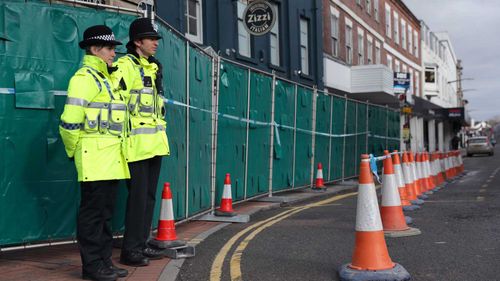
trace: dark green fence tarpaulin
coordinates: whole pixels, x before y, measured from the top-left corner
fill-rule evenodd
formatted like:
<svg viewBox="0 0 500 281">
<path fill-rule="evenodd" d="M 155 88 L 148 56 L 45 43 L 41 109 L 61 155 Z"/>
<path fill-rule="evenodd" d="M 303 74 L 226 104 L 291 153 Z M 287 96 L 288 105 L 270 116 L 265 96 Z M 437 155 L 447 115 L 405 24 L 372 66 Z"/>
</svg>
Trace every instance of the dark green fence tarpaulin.
<svg viewBox="0 0 500 281">
<path fill-rule="evenodd" d="M 170 182 L 173 194 L 174 217 L 179 221 L 210 210 L 220 203 L 226 173 L 231 173 L 233 202 L 257 196 L 310 185 L 319 161 L 323 164 L 325 181 L 332 181 L 358 175 L 359 155 L 366 152 L 381 155 L 384 149 L 396 150 L 399 146 L 400 126 L 400 113 L 387 108 L 358 102 L 319 92 L 225 60 L 221 61 L 217 76 L 213 78 L 214 59 L 173 33 L 164 24 L 158 24 L 162 38 L 156 57 L 164 64 L 164 93 L 166 100 L 166 119 L 171 155 L 163 158 L 153 223 L 156 227 L 159 212 L 163 182 Z M 135 16 L 101 10 L 35 2 L 3 1 L 0 5 L 0 89 L 0 181 L 0 247 L 41 241 L 74 238 L 80 191 L 73 162 L 67 158 L 59 135 L 58 124 L 66 99 L 66 91 L 69 79 L 80 66 L 83 51 L 77 47 L 84 30 L 91 25 L 106 24 L 112 28 L 116 37 L 124 43 L 128 42 L 128 26 Z M 127 190 L 122 180 L 113 226 L 117 232 L 122 231 Z M 124 45 L 116 49 L 121 55 L 125 53 Z M 213 91 L 214 81 L 218 81 L 218 92 Z M 211 112 L 216 105 L 219 112 Z"/>
</svg>

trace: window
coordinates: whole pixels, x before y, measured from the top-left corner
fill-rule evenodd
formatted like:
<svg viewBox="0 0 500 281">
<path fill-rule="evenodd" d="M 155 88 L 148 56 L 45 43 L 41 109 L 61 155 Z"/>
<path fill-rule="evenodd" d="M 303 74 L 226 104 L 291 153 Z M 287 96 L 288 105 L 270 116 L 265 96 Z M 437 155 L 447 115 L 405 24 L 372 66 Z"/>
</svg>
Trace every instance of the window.
<svg viewBox="0 0 500 281">
<path fill-rule="evenodd" d="M 391 13 L 390 6 L 386 6 L 385 9 L 385 16 L 386 32 L 386 36 L 390 38 L 391 36 Z"/>
<path fill-rule="evenodd" d="M 403 73 L 407 73 L 408 71 L 407 66 L 403 64 L 402 67 L 402 71 Z"/>
<path fill-rule="evenodd" d="M 336 57 L 338 56 L 339 48 L 339 11 L 334 8 L 331 5 L 330 9 L 331 15 L 330 14 L 331 24 L 331 30 L 332 50 L 332 56 Z"/>
<path fill-rule="evenodd" d="M 414 43 L 414 54 L 418 59 L 419 55 L 419 44 L 418 35 L 417 31 L 413 31 Z"/>
<path fill-rule="evenodd" d="M 278 66 L 280 65 L 280 46 L 279 25 L 279 10 L 277 5 L 273 4 L 274 10 L 275 12 L 276 10 L 275 18 L 276 16 L 275 24 L 271 30 L 270 33 L 270 58 L 271 64 Z"/>
<path fill-rule="evenodd" d="M 301 18 L 300 21 L 300 39 L 301 69 L 302 73 L 303 73 L 307 75 L 309 74 L 309 59 L 308 42 L 309 38 L 308 37 L 308 20 Z"/>
<path fill-rule="evenodd" d="M 379 0 L 375 0 L 373 1 L 374 9 L 374 16 L 376 21 L 378 22 L 379 20 Z"/>
<path fill-rule="evenodd" d="M 364 38 L 363 31 L 358 29 L 358 64 L 361 65 L 365 64 L 364 59 Z"/>
<path fill-rule="evenodd" d="M 377 41 L 376 40 L 375 47 L 375 63 L 377 64 L 381 64 L 381 46 L 379 42 Z"/>
<path fill-rule="evenodd" d="M 412 28 L 409 24 L 408 27 L 408 50 L 411 54 L 413 51 L 413 39 L 412 41 L 413 35 Z"/>
<path fill-rule="evenodd" d="M 434 83 L 436 82 L 436 78 L 435 73 L 436 71 L 434 67 L 426 67 L 425 70 L 425 83 Z"/>
<path fill-rule="evenodd" d="M 352 22 L 351 25 L 347 24 L 346 25 L 346 61 L 348 64 L 352 64 L 352 59 L 353 55 L 352 44 L 353 39 L 352 36 Z"/>
<path fill-rule="evenodd" d="M 417 96 L 421 96 L 419 95 L 420 93 L 420 79 L 418 71 L 416 71 L 415 74 L 415 95 Z"/>
<path fill-rule="evenodd" d="M 406 31 L 406 22 L 402 20 L 401 25 L 401 44 L 404 50 L 405 49 L 407 48 L 406 36 L 407 32 Z"/>
<path fill-rule="evenodd" d="M 366 10 L 368 14 L 371 14 L 371 0 L 366 0 Z"/>
<path fill-rule="evenodd" d="M 393 71 L 397 72 L 401 72 L 400 63 L 396 58 L 395 63 L 395 70 Z"/>
<path fill-rule="evenodd" d="M 201 44 L 203 40 L 202 39 L 202 9 L 201 10 L 202 0 L 186 0 L 186 12 L 185 16 L 186 24 L 186 37 L 191 40 Z"/>
<path fill-rule="evenodd" d="M 392 72 L 393 70 L 393 64 L 392 57 L 393 56 L 387 55 L 387 65 Z"/>
<path fill-rule="evenodd" d="M 396 44 L 399 44 L 399 17 L 397 13 L 394 13 L 394 40 Z"/>
<path fill-rule="evenodd" d="M 238 24 L 238 51 L 240 55 L 248 57 L 251 57 L 251 36 L 246 30 L 244 26 L 243 15 L 244 9 L 246 8 L 246 4 L 242 3 L 241 0 L 237 2 Z"/>
<path fill-rule="evenodd" d="M 367 35 L 367 64 L 373 64 L 373 41 L 372 37 Z"/>
</svg>

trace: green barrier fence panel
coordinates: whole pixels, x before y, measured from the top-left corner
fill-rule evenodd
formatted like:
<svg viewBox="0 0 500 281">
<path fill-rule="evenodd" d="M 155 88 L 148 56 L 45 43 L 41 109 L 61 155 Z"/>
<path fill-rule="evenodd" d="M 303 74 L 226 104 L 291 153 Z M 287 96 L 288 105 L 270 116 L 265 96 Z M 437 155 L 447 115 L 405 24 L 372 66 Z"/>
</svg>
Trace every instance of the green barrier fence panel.
<svg viewBox="0 0 500 281">
<path fill-rule="evenodd" d="M 317 97 L 316 106 L 316 132 L 326 134 L 330 134 L 330 130 L 331 126 L 330 122 L 331 116 L 331 101 L 332 97 L 328 95 L 319 94 Z M 315 160 L 314 171 L 316 171 L 318 163 L 322 163 L 323 169 L 323 175 L 324 179 L 327 179 L 327 173 L 329 170 L 330 144 L 330 137 L 318 134 L 316 134 L 315 139 Z"/>
<path fill-rule="evenodd" d="M 232 200 L 239 200 L 244 199 L 245 188 L 245 184 L 246 142 L 246 131 L 247 123 L 227 118 L 220 116 L 218 120 L 217 155 L 217 164 L 216 168 L 217 172 L 216 183 L 216 200 L 215 204 L 219 205 L 223 190 L 224 180 L 226 173 L 231 174 L 232 188 Z M 248 73 L 248 70 L 242 68 L 227 62 L 223 62 L 220 69 L 219 112 L 225 114 L 241 118 L 247 118 Z"/>
<path fill-rule="evenodd" d="M 355 161 L 356 163 L 356 175 L 360 174 L 359 173 L 359 167 L 361 156 L 361 154 L 366 154 L 367 152 L 366 146 L 367 142 L 367 136 L 366 132 L 368 131 L 367 124 L 367 105 L 362 103 L 357 103 L 357 132 L 360 133 L 366 133 L 364 134 L 358 134 L 356 138 L 357 138 L 357 153 Z"/>
<path fill-rule="evenodd" d="M 274 130 L 273 167 L 273 191 L 277 191 L 290 188 L 293 186 L 293 152 L 294 131 L 287 128 L 279 127 Z M 280 80 L 276 80 L 275 93 L 275 122 L 280 125 L 292 127 L 294 126 L 295 97 L 295 87 L 293 84 Z"/>
<path fill-rule="evenodd" d="M 330 174 L 329 181 L 337 180 L 342 178 L 342 171 L 343 151 L 344 137 L 332 137 L 332 144 Z M 333 96 L 332 117 L 332 134 L 337 135 L 344 135 L 345 113 L 345 99 L 337 96 Z"/>
<path fill-rule="evenodd" d="M 358 160 L 356 157 L 356 145 L 357 135 L 352 135 L 354 136 L 349 136 L 345 138 L 345 162 L 344 164 L 345 168 L 344 177 L 351 177 L 355 176 L 356 167 Z M 356 134 L 356 103 L 353 101 L 347 101 L 347 105 L 346 134 Z"/>
<path fill-rule="evenodd" d="M 295 162 L 295 168 L 294 187 L 298 187 L 310 184 L 311 178 L 311 159 L 313 155 L 312 146 L 312 133 L 301 132 L 297 130 L 296 135 Z M 312 110 L 313 92 L 305 88 L 299 86 L 297 89 L 297 102 L 296 125 L 297 129 L 301 129 L 307 131 L 312 131 Z"/>
<path fill-rule="evenodd" d="M 4 1 L 0 6 L 0 66 L 4 70 L 0 74 L 0 113 L 1 139 L 0 152 L 3 156 L 0 165 L 0 217 L 0 245 L 10 245 L 41 240 L 54 240 L 75 237 L 75 219 L 79 202 L 79 185 L 76 181 L 76 173 L 73 162 L 67 158 L 58 131 L 59 120 L 66 98 L 63 94 L 66 90 L 70 78 L 79 67 L 83 52 L 77 45 L 82 38 L 81 31 L 94 24 L 105 23 L 112 18 L 123 22 L 127 25 L 134 17 L 89 9 L 39 3 L 28 3 L 17 1 Z M 118 203 L 116 218 L 123 217 L 123 210 Z M 120 230 L 123 220 L 117 219 L 114 224 L 116 230 Z M 45 28 L 40 33 L 40 26 Z"/>
<path fill-rule="evenodd" d="M 173 203 L 174 215 L 176 219 L 181 219 L 186 217 L 186 200 L 187 142 L 186 138 L 187 134 L 186 116 L 187 112 L 186 108 L 178 105 L 166 103 L 166 120 L 167 124 L 166 131 L 169 141 L 170 155 L 163 157 L 161 171 L 159 181 L 159 187 L 157 191 L 157 200 L 155 208 L 155 214 L 153 222 L 156 225 L 159 214 L 159 209 L 161 205 L 161 195 L 163 183 L 168 182 L 171 184 Z M 164 84 L 164 94 L 165 98 L 183 103 L 187 103 L 186 43 L 182 40 L 167 30 L 163 25 L 159 25 L 159 32 L 162 36 L 156 57 L 163 64 Z"/>
<path fill-rule="evenodd" d="M 211 208 L 211 160 L 212 138 L 212 115 L 193 108 L 189 113 L 189 174 L 188 215 L 192 215 Z M 189 102 L 192 106 L 210 111 L 212 110 L 212 61 L 210 57 L 190 47 L 189 52 Z"/>
<path fill-rule="evenodd" d="M 269 185 L 268 181 L 269 177 L 270 131 L 270 126 L 251 124 L 249 125 L 248 150 L 247 186 L 247 198 L 268 192 L 269 190 Z M 250 106 L 249 119 L 261 122 L 271 123 L 272 94 L 272 77 L 267 76 L 259 73 L 251 72 L 250 83 Z"/>
</svg>

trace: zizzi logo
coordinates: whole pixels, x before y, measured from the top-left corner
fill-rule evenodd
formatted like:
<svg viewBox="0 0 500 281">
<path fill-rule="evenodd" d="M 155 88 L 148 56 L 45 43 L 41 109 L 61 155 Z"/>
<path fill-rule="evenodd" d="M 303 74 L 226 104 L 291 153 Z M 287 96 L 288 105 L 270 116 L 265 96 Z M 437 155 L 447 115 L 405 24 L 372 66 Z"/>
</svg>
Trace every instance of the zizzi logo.
<svg viewBox="0 0 500 281">
<path fill-rule="evenodd" d="M 275 13 L 272 6 L 266 1 L 255 1 L 250 3 L 244 11 L 245 27 L 248 32 L 253 35 L 263 35 L 270 31 L 273 27 L 275 22 Z"/>
</svg>

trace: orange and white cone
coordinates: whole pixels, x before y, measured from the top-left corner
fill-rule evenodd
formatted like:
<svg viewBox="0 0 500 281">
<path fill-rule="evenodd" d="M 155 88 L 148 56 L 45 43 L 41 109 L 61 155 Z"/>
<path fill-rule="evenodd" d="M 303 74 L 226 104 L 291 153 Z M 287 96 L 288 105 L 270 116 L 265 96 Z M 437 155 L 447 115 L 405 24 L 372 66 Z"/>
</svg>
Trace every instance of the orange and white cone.
<svg viewBox="0 0 500 281">
<path fill-rule="evenodd" d="M 389 255 L 385 239 L 377 201 L 377 196 L 374 183 L 370 169 L 369 156 L 364 153 L 361 158 L 357 205 L 356 218 L 356 226 L 355 243 L 353 255 L 351 263 L 342 265 L 339 270 L 339 274 L 340 280 L 410 280 L 410 275 L 400 264 L 393 263 Z"/>
<path fill-rule="evenodd" d="M 402 206 L 411 206 L 411 204 L 407 197 L 405 186 L 404 178 L 401 166 L 400 159 L 398 152 L 398 150 L 394 150 L 394 155 L 393 153 L 392 159 L 395 177 L 396 177 L 397 186 Z"/>
<path fill-rule="evenodd" d="M 424 199 L 425 199 L 426 196 L 422 193 L 422 180 L 421 178 L 418 159 L 420 154 L 418 153 L 414 154 L 410 150 L 410 156 L 409 158 L 412 169 L 413 176 L 414 180 L 415 192 L 417 196 L 417 198 Z"/>
<path fill-rule="evenodd" d="M 430 155 L 427 151 L 425 154 L 425 162 L 428 180 L 429 188 L 428 192 L 429 191 L 431 191 L 435 189 L 436 185 L 435 186 L 434 174 L 432 168 L 432 164 L 430 160 Z"/>
<path fill-rule="evenodd" d="M 422 158 L 422 164 L 423 180 L 425 183 L 424 185 L 425 189 L 424 194 L 432 194 L 432 191 L 431 191 L 433 188 L 432 181 L 428 164 L 429 164 L 428 158 L 428 154 L 427 152 L 423 152 L 421 156 Z"/>
<path fill-rule="evenodd" d="M 400 237 L 420 234 L 420 231 L 416 231 L 416 229 L 410 229 L 407 224 L 404 216 L 397 185 L 396 177 L 395 175 L 391 157 L 388 151 L 386 149 L 384 153 L 386 157 L 383 162 L 383 168 L 382 191 L 381 189 L 382 196 L 380 212 L 385 235 L 389 237 Z"/>
<path fill-rule="evenodd" d="M 315 184 L 313 187 L 313 189 L 318 190 L 326 190 L 326 186 L 324 185 L 323 172 L 322 163 L 318 163 L 317 170 L 317 172 Z"/>
<path fill-rule="evenodd" d="M 160 216 L 158 224 L 157 234 L 155 238 L 149 241 L 148 243 L 162 249 L 180 246 L 186 243 L 177 240 L 173 210 L 172 197 L 172 193 L 170 187 L 170 183 L 166 182 L 164 186 L 162 193 L 162 200 L 161 205 Z"/>
<path fill-rule="evenodd" d="M 411 156 L 411 152 L 405 152 L 403 155 L 403 170 L 405 182 L 405 186 L 408 196 L 408 198 L 412 204 L 416 205 L 420 205 L 423 204 L 423 200 L 417 198 L 417 190 L 415 182 L 415 177 L 412 165 L 412 163 L 410 160 Z"/>
<path fill-rule="evenodd" d="M 233 209 L 232 204 L 232 199 L 231 184 L 230 175 L 228 172 L 225 177 L 224 186 L 223 192 L 221 200 L 220 208 L 216 209 L 214 213 L 215 216 L 219 216 L 230 217 L 236 216 L 236 214 Z"/>
</svg>

